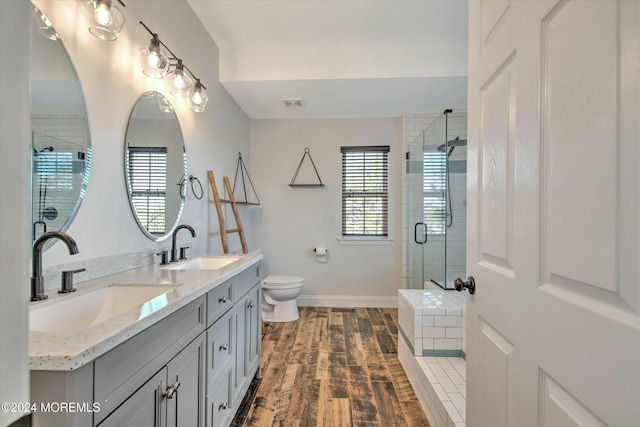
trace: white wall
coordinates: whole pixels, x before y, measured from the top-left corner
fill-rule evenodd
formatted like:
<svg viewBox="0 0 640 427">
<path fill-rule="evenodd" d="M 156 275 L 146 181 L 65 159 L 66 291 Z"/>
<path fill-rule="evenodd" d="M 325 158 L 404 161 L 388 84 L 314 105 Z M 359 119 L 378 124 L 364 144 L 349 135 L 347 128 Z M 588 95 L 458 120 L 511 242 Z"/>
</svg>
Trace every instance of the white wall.
<svg viewBox="0 0 640 427">
<path fill-rule="evenodd" d="M 305 287 L 299 300 L 299 305 L 337 306 L 396 306 L 397 289 L 401 287 L 401 199 L 402 123 L 400 118 L 361 119 L 251 120 L 251 161 L 250 172 L 262 205 L 252 209 L 252 223 L 257 232 L 255 244 L 263 249 L 265 274 L 279 274 L 298 275 L 305 278 Z M 390 166 L 389 232 L 392 242 L 388 245 L 345 245 L 337 243 L 341 233 L 341 153 L 339 148 L 344 145 L 391 145 Z M 308 147 L 325 187 L 303 187 L 293 188 L 288 185 L 303 155 L 304 147 Z M 312 250 L 317 246 L 325 246 L 329 249 L 328 263 L 317 263 Z M 310 183 L 309 165 L 304 164 L 296 183 Z"/>
<path fill-rule="evenodd" d="M 185 0 L 163 1 L 161 6 L 151 2 L 128 2 L 124 10 L 126 22 L 117 42 L 104 42 L 90 35 L 78 1 L 73 0 L 52 2 L 40 0 L 35 2 L 54 24 L 76 69 L 86 99 L 92 143 L 93 163 L 86 196 L 68 232 L 77 242 L 80 253 L 71 259 L 63 245 L 57 244 L 46 252 L 43 258 L 44 267 L 130 252 L 167 247 L 171 242 L 156 243 L 146 238 L 139 228 L 131 212 L 125 188 L 123 161 L 126 126 L 131 110 L 142 93 L 151 89 L 163 92 L 173 104 L 184 135 L 189 173 L 198 177 L 203 184 L 205 198 L 197 201 L 192 195 L 187 198 L 181 221 L 203 231 L 193 242 L 193 251 L 197 253 L 222 253 L 217 222 L 205 172 L 211 168 L 218 177 L 234 174 L 238 151 L 249 152 L 249 119 L 218 82 L 218 49 Z M 138 21 L 143 21 L 200 78 L 207 89 L 210 100 L 204 113 L 196 114 L 189 110 L 185 99 L 176 99 L 168 93 L 163 80 L 151 79 L 142 74 L 138 51 L 149 43 L 151 37 Z M 179 234 L 179 242 L 191 242 L 191 236 L 187 232 Z M 233 251 L 240 246 L 231 240 Z"/>
<path fill-rule="evenodd" d="M 0 161 L 0 336 L 0 402 L 29 402 L 28 365 L 28 317 L 27 304 L 29 292 L 28 262 L 29 258 L 30 180 L 29 100 L 28 75 L 28 58 L 23 54 L 28 48 L 28 29 L 29 9 L 27 1 L 0 1 L 0 49 L 2 56 L 0 63 Z M 0 426 L 6 426 L 24 414 L 0 412 Z"/>
</svg>

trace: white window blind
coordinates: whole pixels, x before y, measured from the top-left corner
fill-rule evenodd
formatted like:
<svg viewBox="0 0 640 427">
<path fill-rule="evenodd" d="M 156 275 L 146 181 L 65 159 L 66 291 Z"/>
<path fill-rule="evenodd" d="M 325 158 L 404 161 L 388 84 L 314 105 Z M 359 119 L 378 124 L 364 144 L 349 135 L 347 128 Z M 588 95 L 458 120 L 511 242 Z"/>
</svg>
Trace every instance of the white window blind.
<svg viewBox="0 0 640 427">
<path fill-rule="evenodd" d="M 429 234 L 445 234 L 446 206 L 445 202 L 446 178 L 446 154 L 443 152 L 425 152 L 423 158 L 423 197 L 424 219 Z"/>
<path fill-rule="evenodd" d="M 342 146 L 342 236 L 388 237 L 388 164 L 389 146 Z"/>
<path fill-rule="evenodd" d="M 131 199 L 139 220 L 142 226 L 152 234 L 164 235 L 166 231 L 165 222 L 166 213 L 167 147 L 128 147 L 129 176 Z"/>
<path fill-rule="evenodd" d="M 35 174 L 33 183 L 37 205 L 34 217 L 39 221 L 56 219 L 61 215 L 68 216 L 73 210 L 77 202 L 77 187 L 81 183 L 74 179 L 77 166 L 74 162 L 73 152 L 53 151 L 51 152 L 38 152 L 34 159 L 34 170 Z M 51 217 L 47 216 L 47 210 L 55 207 L 52 212 L 56 212 L 55 216 Z"/>
</svg>

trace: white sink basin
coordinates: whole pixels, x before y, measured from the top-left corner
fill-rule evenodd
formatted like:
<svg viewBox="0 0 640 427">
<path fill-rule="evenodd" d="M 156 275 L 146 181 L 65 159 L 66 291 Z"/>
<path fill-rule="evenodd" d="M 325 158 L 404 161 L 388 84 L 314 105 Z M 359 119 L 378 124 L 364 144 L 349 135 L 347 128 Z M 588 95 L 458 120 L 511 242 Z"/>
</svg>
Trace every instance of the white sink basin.
<svg viewBox="0 0 640 427">
<path fill-rule="evenodd" d="M 164 269 L 173 270 L 218 270 L 229 264 L 242 259 L 242 256 L 232 255 L 222 255 L 218 256 L 205 256 L 182 262 L 170 266 L 164 267 Z"/>
<path fill-rule="evenodd" d="M 167 294 L 176 289 L 176 286 L 147 286 L 125 285 L 113 285 L 111 286 L 76 296 L 70 296 L 60 301 L 34 308 L 30 310 L 30 330 L 34 331 L 55 332 L 74 332 L 81 331 L 108 320 L 135 307 L 139 307 L 138 320 L 168 305 Z"/>
</svg>

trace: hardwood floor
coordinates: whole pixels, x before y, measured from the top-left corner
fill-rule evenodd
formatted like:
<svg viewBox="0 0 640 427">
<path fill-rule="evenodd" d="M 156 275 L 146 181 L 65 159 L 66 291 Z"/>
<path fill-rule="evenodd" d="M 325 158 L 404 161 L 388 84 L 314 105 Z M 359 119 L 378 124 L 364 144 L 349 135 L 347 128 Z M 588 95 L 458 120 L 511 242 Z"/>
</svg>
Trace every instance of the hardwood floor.
<svg viewBox="0 0 640 427">
<path fill-rule="evenodd" d="M 397 309 L 373 308 L 339 309 L 304 307 L 300 309 L 300 321 L 268 324 L 262 344 L 262 379 L 254 381 L 233 422 L 232 426 L 323 427 L 408 426 L 425 427 L 429 424 L 397 358 Z"/>
</svg>

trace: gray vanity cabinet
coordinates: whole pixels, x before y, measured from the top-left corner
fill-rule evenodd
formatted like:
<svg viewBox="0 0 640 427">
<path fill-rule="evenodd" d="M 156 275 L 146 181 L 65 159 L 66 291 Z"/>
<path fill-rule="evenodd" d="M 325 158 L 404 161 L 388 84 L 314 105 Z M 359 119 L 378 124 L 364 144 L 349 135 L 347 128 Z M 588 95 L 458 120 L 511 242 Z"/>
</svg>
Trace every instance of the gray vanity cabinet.
<svg viewBox="0 0 640 427">
<path fill-rule="evenodd" d="M 161 427 L 202 426 L 204 421 L 204 371 L 205 343 L 204 334 L 201 334 L 162 369 L 127 399 L 98 426 L 103 427 Z"/>
<path fill-rule="evenodd" d="M 233 300 L 233 307 L 221 317 L 207 330 L 208 350 L 208 358 L 207 427 L 224 427 L 230 424 L 259 366 L 261 351 L 261 323 L 260 310 L 261 284 L 260 265 L 259 262 L 231 279 Z M 227 295 L 226 291 L 218 291 L 214 298 L 208 298 L 208 303 L 217 303 L 221 295 Z M 213 295 L 212 290 L 208 296 Z"/>
<path fill-rule="evenodd" d="M 206 376 L 205 367 L 206 355 L 205 336 L 204 332 L 167 365 L 167 387 L 173 386 L 174 393 L 171 399 L 165 392 L 165 398 L 167 406 L 167 427 L 196 426 L 203 426 L 205 419 L 205 382 Z"/>
<path fill-rule="evenodd" d="M 225 427 L 229 425 L 259 366 L 261 337 L 260 309 L 261 287 L 260 263 L 256 263 L 159 321 L 84 366 L 72 371 L 31 371 L 32 402 L 78 402 L 99 405 L 99 411 L 76 413 L 34 413 L 34 427 L 188 427 Z"/>
<path fill-rule="evenodd" d="M 258 368 L 261 351 L 261 334 L 260 311 L 261 286 L 259 284 L 254 287 L 235 304 L 232 312 L 233 314 L 234 331 L 236 338 L 233 349 L 234 355 L 234 372 L 232 386 L 232 399 L 235 408 L 239 404 L 247 388 Z"/>
<path fill-rule="evenodd" d="M 157 427 L 164 426 L 163 420 L 166 420 L 166 407 L 163 403 L 162 393 L 165 388 L 166 382 L 166 367 L 155 375 L 146 383 L 132 395 L 119 407 L 100 424 L 100 427 Z"/>
</svg>

